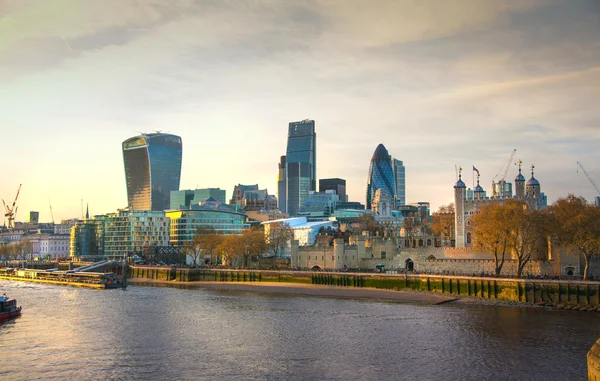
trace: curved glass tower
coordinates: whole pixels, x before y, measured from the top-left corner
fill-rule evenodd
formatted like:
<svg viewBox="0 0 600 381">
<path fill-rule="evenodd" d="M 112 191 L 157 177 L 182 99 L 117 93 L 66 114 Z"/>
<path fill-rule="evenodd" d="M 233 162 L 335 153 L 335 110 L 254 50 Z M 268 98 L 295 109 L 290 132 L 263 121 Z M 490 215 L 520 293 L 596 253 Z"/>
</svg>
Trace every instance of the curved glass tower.
<svg viewBox="0 0 600 381">
<path fill-rule="evenodd" d="M 372 157 L 369 169 L 369 173 L 366 196 L 366 205 L 367 209 L 371 209 L 372 202 L 376 189 L 385 189 L 393 199 L 396 194 L 396 184 L 392 162 L 392 159 L 387 150 L 382 144 L 379 144 Z"/>
<path fill-rule="evenodd" d="M 161 211 L 170 208 L 170 191 L 179 190 L 182 158 L 182 139 L 178 136 L 161 133 L 150 133 L 134 137 L 126 140 L 122 144 L 128 199 L 129 210 L 146 210 Z"/>
</svg>

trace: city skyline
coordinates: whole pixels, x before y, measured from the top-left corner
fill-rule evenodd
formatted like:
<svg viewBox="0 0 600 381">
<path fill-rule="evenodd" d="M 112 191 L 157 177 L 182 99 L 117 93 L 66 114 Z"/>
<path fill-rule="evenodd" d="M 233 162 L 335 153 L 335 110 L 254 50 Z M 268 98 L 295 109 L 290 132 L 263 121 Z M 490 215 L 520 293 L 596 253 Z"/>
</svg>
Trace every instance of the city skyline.
<svg viewBox="0 0 600 381">
<path fill-rule="evenodd" d="M 362 201 L 373 147 L 381 143 L 403 160 L 407 173 L 406 202 L 430 201 L 434 212 L 440 205 L 452 202 L 456 165 L 468 169 L 474 164 L 481 172 L 481 185 L 491 194 L 491 182 L 515 147 L 526 174 L 533 163 L 550 203 L 572 192 L 592 201 L 596 191 L 575 164 L 579 160 L 598 184 L 600 180 L 600 120 L 595 103 L 600 98 L 599 81 L 598 3 L 555 1 L 497 4 L 493 2 L 466 2 L 459 13 L 451 4 L 378 2 L 378 8 L 355 3 L 340 7 L 312 2 L 297 4 L 254 3 L 240 8 L 230 4 L 195 5 L 120 2 L 95 4 L 48 2 L 41 4 L 26 1 L 3 3 L 4 13 L 0 14 L 0 99 L 0 125 L 8 143 L 4 148 L 6 166 L 0 184 L 0 198 L 10 203 L 22 183 L 17 221 L 25 221 L 30 211 L 40 211 L 40 222 L 50 222 L 50 204 L 56 220 L 80 217 L 81 199 L 89 205 L 91 214 L 107 213 L 128 205 L 119 142 L 142 131 L 160 130 L 181 136 L 185 142 L 180 189 L 218 187 L 226 190 L 239 183 L 258 184 L 277 194 L 276 171 L 290 120 L 314 119 L 319 125 L 317 178 L 346 178 L 349 201 Z M 469 188 L 474 177 L 465 170 L 462 177 Z M 514 179 L 518 169 L 512 164 L 507 179 Z M 203 39 L 187 38 L 194 35 L 211 36 Z"/>
</svg>

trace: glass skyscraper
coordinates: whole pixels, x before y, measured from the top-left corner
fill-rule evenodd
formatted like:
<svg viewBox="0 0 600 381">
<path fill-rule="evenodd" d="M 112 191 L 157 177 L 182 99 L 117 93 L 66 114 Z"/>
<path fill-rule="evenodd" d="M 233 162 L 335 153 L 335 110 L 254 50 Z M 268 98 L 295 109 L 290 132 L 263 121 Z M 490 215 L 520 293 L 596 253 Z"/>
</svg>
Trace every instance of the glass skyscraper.
<svg viewBox="0 0 600 381">
<path fill-rule="evenodd" d="M 393 167 L 395 179 L 395 190 L 394 205 L 394 209 L 398 209 L 398 207 L 406 204 L 405 181 L 405 168 L 401 160 L 393 159 Z"/>
<path fill-rule="evenodd" d="M 367 209 L 371 209 L 373 198 L 377 189 L 385 189 L 391 197 L 395 197 L 396 193 L 396 182 L 393 168 L 392 159 L 387 150 L 382 144 L 379 144 L 372 157 L 369 169 L 369 173 L 366 196 Z"/>
<path fill-rule="evenodd" d="M 289 123 L 288 138 L 286 154 L 286 169 L 285 173 L 286 183 L 286 211 L 291 216 L 295 216 L 306 197 L 308 197 L 309 191 L 316 191 L 316 144 L 315 121 L 306 119 L 301 121 Z"/>
<path fill-rule="evenodd" d="M 182 139 L 178 136 L 161 133 L 150 133 L 134 137 L 126 140 L 122 144 L 126 181 L 129 210 L 146 210 L 161 211 L 170 208 L 170 191 L 179 189 L 182 158 Z"/>
</svg>

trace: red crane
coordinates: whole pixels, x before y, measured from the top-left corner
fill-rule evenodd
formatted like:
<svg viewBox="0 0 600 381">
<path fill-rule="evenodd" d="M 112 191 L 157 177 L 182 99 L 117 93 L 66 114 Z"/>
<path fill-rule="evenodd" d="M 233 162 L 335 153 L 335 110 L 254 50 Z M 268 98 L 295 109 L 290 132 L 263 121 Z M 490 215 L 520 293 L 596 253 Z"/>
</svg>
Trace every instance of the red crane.
<svg viewBox="0 0 600 381">
<path fill-rule="evenodd" d="M 6 211 L 5 216 L 6 217 L 8 217 L 8 229 L 11 230 L 14 228 L 14 220 L 18 209 L 18 205 L 17 207 L 15 206 L 19 195 L 22 184 L 20 184 L 17 193 L 11 207 L 7 205 L 3 199 L 2 201 Z"/>
</svg>

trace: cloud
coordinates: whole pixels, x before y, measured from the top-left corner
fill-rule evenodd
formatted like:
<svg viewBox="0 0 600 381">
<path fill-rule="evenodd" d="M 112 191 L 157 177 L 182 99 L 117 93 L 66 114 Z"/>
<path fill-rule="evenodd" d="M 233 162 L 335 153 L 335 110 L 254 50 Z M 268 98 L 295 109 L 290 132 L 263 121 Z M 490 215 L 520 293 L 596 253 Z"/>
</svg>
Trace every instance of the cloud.
<svg viewBox="0 0 600 381">
<path fill-rule="evenodd" d="M 42 189 L 52 178 L 52 167 L 79 174 L 77 179 L 61 176 L 61 186 L 79 197 L 95 197 L 96 209 L 112 210 L 125 202 L 120 142 L 140 131 L 163 130 L 181 135 L 185 141 L 182 187 L 219 186 L 228 190 L 236 183 L 257 183 L 274 191 L 277 162 L 285 150 L 287 122 L 313 117 L 317 122 L 319 177 L 346 177 L 351 198 L 363 201 L 369 160 L 377 144 L 384 143 L 392 155 L 406 162 L 409 200 L 430 200 L 434 206 L 451 202 L 455 165 L 476 164 L 487 184 L 515 147 L 526 164 L 538 163 L 539 177 L 552 197 L 569 193 L 568 184 L 550 181 L 554 172 L 570 171 L 569 163 L 579 159 L 593 167 L 600 157 L 593 148 L 600 142 L 596 101 L 599 97 L 598 41 L 592 37 L 599 31 L 592 3 L 463 1 L 459 3 L 379 1 L 375 4 L 358 1 L 255 2 L 215 1 L 190 2 L 132 1 L 54 1 L 11 4 L 8 14 L 0 19 L 0 125 L 9 126 L 14 142 L 4 153 L 14 158 L 32 150 L 49 159 L 41 177 L 34 162 L 23 157 L 6 176 L 12 180 L 26 175 L 27 187 Z M 111 185 L 110 196 L 96 191 L 98 181 Z M 65 211 L 79 209 L 64 200 Z M 2 183 L 0 193 L 14 193 Z"/>
</svg>

